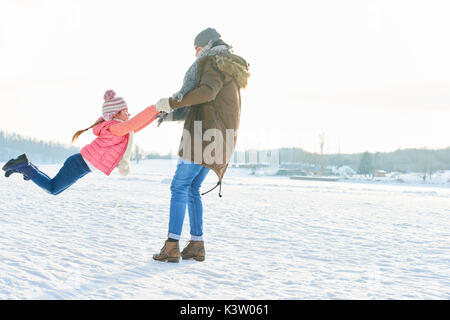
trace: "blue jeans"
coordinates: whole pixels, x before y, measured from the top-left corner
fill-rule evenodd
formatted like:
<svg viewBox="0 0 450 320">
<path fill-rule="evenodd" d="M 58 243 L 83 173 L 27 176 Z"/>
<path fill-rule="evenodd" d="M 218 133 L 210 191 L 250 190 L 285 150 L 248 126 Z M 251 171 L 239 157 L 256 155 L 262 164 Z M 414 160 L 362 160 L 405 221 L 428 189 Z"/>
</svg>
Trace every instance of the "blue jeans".
<svg viewBox="0 0 450 320">
<path fill-rule="evenodd" d="M 183 159 L 179 159 L 174 177 L 171 184 L 171 199 L 170 208 L 169 231 L 169 237 L 175 239 L 180 239 L 187 204 L 189 215 L 191 240 L 198 241 L 203 241 L 203 209 L 200 192 L 200 187 L 210 169 Z"/>
<path fill-rule="evenodd" d="M 80 153 L 78 153 L 73 155 L 66 159 L 63 166 L 56 175 L 53 179 L 52 179 L 44 173 L 37 169 L 37 174 L 30 179 L 37 185 L 45 190 L 52 195 L 56 195 L 60 193 L 65 190 L 73 184 L 79 179 L 85 175 L 90 172 L 90 170 Z"/>
</svg>

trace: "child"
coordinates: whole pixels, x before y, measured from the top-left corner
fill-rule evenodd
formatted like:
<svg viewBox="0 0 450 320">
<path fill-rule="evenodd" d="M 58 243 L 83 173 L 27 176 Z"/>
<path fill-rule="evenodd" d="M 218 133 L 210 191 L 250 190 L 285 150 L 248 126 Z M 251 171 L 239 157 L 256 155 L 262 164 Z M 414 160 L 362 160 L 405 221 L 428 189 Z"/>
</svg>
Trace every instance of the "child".
<svg viewBox="0 0 450 320">
<path fill-rule="evenodd" d="M 129 171 L 129 160 L 132 148 L 133 134 L 144 128 L 156 119 L 159 114 L 154 106 L 148 107 L 130 120 L 126 102 L 120 97 L 116 97 L 116 92 L 107 89 L 104 96 L 104 102 L 102 110 L 103 117 L 99 118 L 93 125 L 86 129 L 78 131 L 72 138 L 73 143 L 83 132 L 93 128 L 93 132 L 97 137 L 93 142 L 83 147 L 80 152 L 67 158 L 63 166 L 53 179 L 49 177 L 28 160 L 27 156 L 24 154 L 15 159 L 9 160 L 3 167 L 6 178 L 15 172 L 23 174 L 25 180 L 31 180 L 52 195 L 57 195 L 69 187 L 82 177 L 93 170 L 98 169 L 108 176 L 116 166 L 122 175 L 127 175 Z"/>
</svg>

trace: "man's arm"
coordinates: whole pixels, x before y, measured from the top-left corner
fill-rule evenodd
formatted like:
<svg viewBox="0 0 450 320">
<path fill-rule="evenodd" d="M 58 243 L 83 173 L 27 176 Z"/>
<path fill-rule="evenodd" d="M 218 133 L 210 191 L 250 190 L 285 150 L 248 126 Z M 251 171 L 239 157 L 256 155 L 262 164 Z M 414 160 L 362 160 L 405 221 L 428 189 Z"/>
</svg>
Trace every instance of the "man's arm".
<svg viewBox="0 0 450 320">
<path fill-rule="evenodd" d="M 207 57 L 208 61 L 206 61 L 204 66 L 203 71 L 200 77 L 199 87 L 187 93 L 180 102 L 177 101 L 170 98 L 169 101 L 171 108 L 175 109 L 187 106 L 192 106 L 208 102 L 214 100 L 216 96 L 223 86 L 223 78 L 220 72 L 215 67 L 214 69 L 212 58 Z"/>
</svg>

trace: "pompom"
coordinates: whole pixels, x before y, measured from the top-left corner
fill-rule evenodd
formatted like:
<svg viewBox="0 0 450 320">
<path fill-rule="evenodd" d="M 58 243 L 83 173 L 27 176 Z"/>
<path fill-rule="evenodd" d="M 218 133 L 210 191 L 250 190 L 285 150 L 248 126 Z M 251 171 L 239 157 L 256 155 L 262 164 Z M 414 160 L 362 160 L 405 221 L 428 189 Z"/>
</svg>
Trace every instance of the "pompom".
<svg viewBox="0 0 450 320">
<path fill-rule="evenodd" d="M 104 95 L 104 100 L 107 101 L 112 100 L 116 95 L 116 93 L 112 90 L 107 90 Z"/>
<path fill-rule="evenodd" d="M 124 164 L 119 165 L 119 173 L 123 176 L 127 176 L 130 172 L 130 167 L 128 163 Z"/>
</svg>

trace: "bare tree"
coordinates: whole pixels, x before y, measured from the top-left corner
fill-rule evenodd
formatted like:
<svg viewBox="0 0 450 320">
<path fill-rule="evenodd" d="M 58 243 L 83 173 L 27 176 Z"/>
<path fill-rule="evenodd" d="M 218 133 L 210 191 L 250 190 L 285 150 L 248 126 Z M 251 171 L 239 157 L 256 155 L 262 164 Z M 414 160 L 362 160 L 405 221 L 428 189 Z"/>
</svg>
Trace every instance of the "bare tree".
<svg viewBox="0 0 450 320">
<path fill-rule="evenodd" d="M 325 140 L 325 133 L 323 132 L 319 134 L 320 149 L 321 151 L 321 158 L 323 155 L 323 151 Z"/>
<path fill-rule="evenodd" d="M 320 152 L 320 168 L 321 173 L 323 171 L 324 163 L 323 152 L 325 141 L 325 132 L 323 132 L 319 134 Z"/>
</svg>

